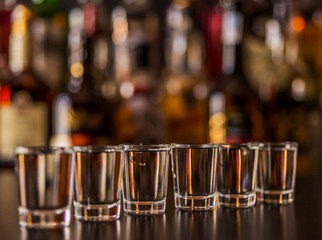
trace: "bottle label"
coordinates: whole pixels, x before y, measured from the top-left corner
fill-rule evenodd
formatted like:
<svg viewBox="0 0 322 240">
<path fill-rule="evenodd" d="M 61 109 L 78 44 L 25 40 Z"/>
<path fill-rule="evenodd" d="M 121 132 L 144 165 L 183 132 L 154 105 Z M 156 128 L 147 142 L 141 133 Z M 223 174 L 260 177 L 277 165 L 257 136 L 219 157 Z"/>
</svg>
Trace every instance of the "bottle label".
<svg viewBox="0 0 322 240">
<path fill-rule="evenodd" d="M 230 109 L 227 109 L 227 141 L 232 143 L 235 142 L 237 143 L 242 142 L 250 141 L 251 140 L 252 132 L 252 124 L 251 120 L 247 114 L 241 109 L 236 105 L 230 107 Z"/>
<path fill-rule="evenodd" d="M 226 137 L 226 121 L 225 106 L 226 108 L 225 96 L 224 94 L 220 92 L 216 92 L 215 94 L 211 95 L 209 103 L 209 107 L 210 107 L 209 111 L 210 115 L 209 122 L 209 139 L 212 143 L 225 141 Z"/>
<path fill-rule="evenodd" d="M 250 140 L 252 133 L 252 122 L 249 116 L 236 104 L 235 104 L 224 95 L 226 94 L 219 92 L 215 92 L 210 98 L 210 109 L 209 128 L 209 138 L 210 142 L 222 142 L 227 141 L 232 143 L 235 142 L 242 142 Z"/>
<path fill-rule="evenodd" d="M 243 36 L 243 17 L 240 12 L 231 11 L 227 11 L 223 13 L 222 28 L 222 44 L 223 42 L 222 51 L 222 71 L 227 74 L 232 73 L 235 69 L 236 57 L 235 46 L 241 43 Z"/>
<path fill-rule="evenodd" d="M 18 146 L 41 146 L 45 145 L 48 133 L 48 108 L 46 103 L 39 102 L 35 102 L 27 106 L 22 107 L 11 104 L 9 107 L 0 107 L 0 157 L 3 159 L 12 159 L 14 155 L 14 149 Z"/>
<path fill-rule="evenodd" d="M 68 146 L 72 145 L 71 140 L 71 135 L 69 117 L 69 112 L 71 108 L 71 103 L 72 105 L 71 99 L 69 95 L 65 93 L 61 93 L 56 96 L 56 97 L 55 101 L 53 105 L 53 133 L 50 140 L 50 145 L 53 146 Z"/>
</svg>

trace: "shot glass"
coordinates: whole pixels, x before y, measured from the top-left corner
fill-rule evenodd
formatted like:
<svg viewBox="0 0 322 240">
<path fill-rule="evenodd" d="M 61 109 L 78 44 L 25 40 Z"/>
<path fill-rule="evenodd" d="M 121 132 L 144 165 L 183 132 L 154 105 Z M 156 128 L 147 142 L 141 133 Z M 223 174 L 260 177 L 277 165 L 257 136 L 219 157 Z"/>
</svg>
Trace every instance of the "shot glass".
<svg viewBox="0 0 322 240">
<path fill-rule="evenodd" d="M 170 145 L 123 145 L 124 155 L 124 167 L 123 190 L 123 200 L 124 212 L 128 214 L 147 215 L 160 214 L 165 212 L 168 181 L 168 173 L 170 153 Z"/>
<path fill-rule="evenodd" d="M 196 211 L 205 211 L 214 209 L 216 206 L 216 170 L 218 151 L 218 145 L 208 144 L 171 144 L 171 154 L 172 172 L 174 189 L 175 205 L 176 208 L 181 210 Z"/>
<path fill-rule="evenodd" d="M 19 205 L 18 209 L 19 217 L 19 225 L 30 228 L 51 228 L 69 226 L 71 218 L 71 208 L 73 177 L 73 154 L 71 148 L 51 147 L 19 147 L 15 149 L 16 159 L 16 169 L 18 180 L 18 187 Z"/>
<path fill-rule="evenodd" d="M 258 145 L 250 143 L 244 144 L 222 144 L 219 149 L 219 157 L 217 167 L 218 187 L 217 192 L 218 202 L 219 206 L 235 208 L 247 208 L 255 205 L 256 201 L 256 195 L 255 191 L 258 160 Z"/>
<path fill-rule="evenodd" d="M 296 176 L 297 154 L 298 144 L 294 142 L 279 142 L 275 143 L 259 143 L 259 155 L 257 187 L 256 191 L 257 193 L 257 199 L 261 202 L 273 204 L 286 204 L 290 203 L 294 201 L 295 193 L 295 180 Z"/>
<path fill-rule="evenodd" d="M 122 146 L 82 146 L 80 147 L 74 147 L 73 149 L 75 153 L 75 176 L 74 199 L 74 215 L 77 220 L 88 221 L 105 221 L 118 219 L 120 215 L 121 203 L 121 191 L 123 167 L 122 152 Z"/>
</svg>

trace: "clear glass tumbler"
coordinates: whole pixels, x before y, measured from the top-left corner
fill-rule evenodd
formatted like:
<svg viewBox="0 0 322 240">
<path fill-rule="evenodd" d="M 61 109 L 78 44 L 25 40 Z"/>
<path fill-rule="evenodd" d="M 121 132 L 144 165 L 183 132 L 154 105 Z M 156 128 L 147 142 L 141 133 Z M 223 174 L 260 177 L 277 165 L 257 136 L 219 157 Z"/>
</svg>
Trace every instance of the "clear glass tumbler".
<svg viewBox="0 0 322 240">
<path fill-rule="evenodd" d="M 19 147 L 15 149 L 16 157 L 16 169 L 18 180 L 19 205 L 18 209 L 19 215 L 19 225 L 31 228 L 50 228 L 66 226 L 70 225 L 71 215 L 71 208 L 73 177 L 73 154 L 71 148 L 49 147 Z"/>
<path fill-rule="evenodd" d="M 210 144 L 171 144 L 171 158 L 175 200 L 175 206 L 177 209 L 193 211 L 202 211 L 211 210 L 216 207 L 216 170 L 218 151 L 218 145 Z"/>
<path fill-rule="evenodd" d="M 123 145 L 124 155 L 124 166 L 123 189 L 123 200 L 124 212 L 130 214 L 145 215 L 160 214 L 165 212 L 168 181 L 168 173 L 170 154 L 170 145 Z"/>
<path fill-rule="evenodd" d="M 80 147 L 74 147 L 73 149 L 75 153 L 75 176 L 74 199 L 74 215 L 77 220 L 90 221 L 100 221 L 115 220 L 119 218 L 121 206 L 121 186 L 123 169 L 122 150 L 122 146 L 82 146 Z"/>
<path fill-rule="evenodd" d="M 256 188 L 257 195 L 257 199 L 262 202 L 274 204 L 286 204 L 290 203 L 294 201 L 295 193 L 295 180 L 296 176 L 297 154 L 298 144 L 294 142 L 279 142 L 275 143 L 259 143 L 259 155 L 257 189 Z"/>
<path fill-rule="evenodd" d="M 256 201 L 256 195 L 255 191 L 258 160 L 258 145 L 251 143 L 243 144 L 222 144 L 219 149 L 219 155 L 217 167 L 217 188 L 218 204 L 225 207 L 240 208 L 247 208 L 255 205 Z"/>
</svg>

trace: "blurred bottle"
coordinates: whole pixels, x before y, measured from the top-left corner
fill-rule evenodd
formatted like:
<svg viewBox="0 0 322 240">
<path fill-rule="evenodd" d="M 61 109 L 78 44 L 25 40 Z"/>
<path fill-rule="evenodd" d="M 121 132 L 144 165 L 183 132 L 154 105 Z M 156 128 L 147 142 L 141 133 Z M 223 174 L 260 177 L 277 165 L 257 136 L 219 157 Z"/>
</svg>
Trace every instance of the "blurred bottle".
<svg viewBox="0 0 322 240">
<path fill-rule="evenodd" d="M 142 82 L 147 81 L 152 82 L 156 81 L 155 76 L 160 70 L 160 45 L 161 43 L 160 38 L 159 15 L 155 8 L 155 0 L 120 0 L 117 6 L 113 10 L 112 14 L 113 28 L 112 38 L 115 50 L 114 65 L 114 72 L 116 81 L 119 83 L 126 81 L 134 77 L 133 83 L 139 86 Z M 155 75 L 153 76 L 142 76 L 144 75 Z"/>
<path fill-rule="evenodd" d="M 1 82 L 4 82 L 4 78 L 5 79 L 9 78 L 10 74 L 10 72 L 8 64 L 8 59 L 9 41 L 9 37 L 11 29 L 11 22 L 10 24 L 12 10 L 15 4 L 15 0 L 1 0 L 0 3 L 0 30 L 1 28 L 0 35 L 0 88 L 1 86 Z M 0 101 L 3 101 L 1 97 Z M 0 90 L 0 95 L 1 93 L 1 88 Z"/>
<path fill-rule="evenodd" d="M 321 82 L 322 70 L 322 47 L 320 43 L 322 39 L 322 5 L 318 2 L 312 2 L 305 10 L 301 9 L 301 15 L 304 19 L 305 23 L 305 27 L 302 31 L 298 33 L 298 39 L 300 44 L 299 53 L 303 59 L 304 59 L 308 66 L 312 68 L 315 79 L 317 82 Z M 317 91 L 320 91 L 320 88 L 318 88 Z"/>
<path fill-rule="evenodd" d="M 301 11 L 305 24 L 305 28 L 298 33 L 299 46 L 299 56 L 306 64 L 309 70 L 310 75 L 315 87 L 316 103 L 318 104 L 318 108 L 311 112 L 310 123 L 311 121 L 310 134 L 310 152 L 313 160 L 312 167 L 314 169 L 314 173 L 319 173 L 321 176 L 322 170 L 322 150 L 319 143 L 322 141 L 322 93 L 321 89 L 322 85 L 322 47 L 320 43 L 322 40 L 322 10 L 319 2 L 313 2 L 304 9 L 302 7 Z"/>
<path fill-rule="evenodd" d="M 202 0 L 197 9 L 198 17 L 201 22 L 203 32 L 205 36 L 206 48 L 207 49 L 206 54 L 206 59 L 207 69 L 210 74 L 212 79 L 216 79 L 221 73 L 221 62 L 222 58 L 221 49 L 221 38 L 222 16 L 222 8 L 217 0 Z M 210 82 L 213 83 L 214 81 Z"/>
<path fill-rule="evenodd" d="M 69 26 L 68 41 L 69 57 L 68 62 L 69 68 L 68 81 L 65 91 L 57 95 L 53 109 L 53 127 L 54 135 L 51 141 L 51 145 L 95 145 L 110 144 L 114 142 L 114 104 L 111 100 L 114 96 L 114 85 L 108 85 L 108 70 L 109 64 L 108 59 L 110 48 L 109 50 L 108 20 L 108 12 L 100 1 L 83 3 L 81 7 L 73 8 L 69 14 Z M 100 19 L 105 19 L 104 23 Z"/>
<path fill-rule="evenodd" d="M 8 65 L 9 43 L 9 39 L 11 28 L 11 13 L 13 8 L 15 4 L 15 1 L 2 0 L 0 3 L 0 61 L 0 109 L 10 104 L 10 88 L 3 83 L 7 83 L 12 76 Z M 0 166 L 10 165 L 13 162 L 5 161 L 1 161 L 5 158 L 0 154 Z M 1 135 L 2 118 L 1 113 L 2 115 L 2 110 L 0 110 L 0 135 Z M 2 139 L 0 136 L 0 148 L 2 147 Z"/>
<path fill-rule="evenodd" d="M 222 45 L 222 75 L 217 80 L 216 85 L 209 99 L 209 142 L 221 142 L 225 141 L 232 142 L 243 142 L 248 141 L 261 140 L 263 135 L 262 117 L 260 109 L 260 103 L 258 98 L 251 86 L 244 72 L 244 48 L 243 43 L 244 37 L 244 17 L 241 11 L 241 1 L 224 1 L 221 3 L 223 8 L 222 31 L 221 35 Z"/>
<path fill-rule="evenodd" d="M 257 14 L 251 13 L 250 27 L 253 31 L 248 36 L 248 57 L 247 66 L 248 73 L 254 85 L 258 89 L 259 95 L 264 107 L 263 113 L 265 124 L 265 140 L 270 141 L 296 141 L 299 143 L 298 162 L 298 175 L 307 175 L 315 171 L 317 161 L 313 158 L 319 156 L 316 142 L 319 142 L 319 134 L 321 126 L 320 122 L 321 116 L 319 115 L 317 100 L 319 86 L 313 78 L 312 71 L 300 55 L 301 48 L 306 46 L 300 45 L 299 38 L 305 28 L 305 20 L 297 10 L 294 2 L 290 0 L 277 0 L 272 2 L 266 0 L 265 10 Z"/>
<path fill-rule="evenodd" d="M 0 111 L 1 112 L 0 139 L 1 144 L 0 149 L 0 155 L 2 160 L 12 160 L 14 156 L 14 150 L 17 145 L 45 145 L 48 143 L 49 131 L 50 107 L 52 102 L 53 95 L 46 83 L 36 76 L 30 65 L 32 59 L 30 55 L 30 38 L 28 24 L 31 16 L 31 12 L 25 5 L 17 4 L 12 12 L 12 20 L 9 47 L 9 68 L 13 77 L 2 83 L 1 90 L 6 95 L 5 102 L 1 102 Z"/>
<path fill-rule="evenodd" d="M 168 8 L 166 15 L 166 38 L 165 56 L 166 66 L 164 74 L 165 82 L 165 96 L 163 102 L 163 107 L 167 123 L 167 142 L 179 142 L 202 143 L 207 142 L 207 109 L 208 87 L 208 75 L 206 67 L 205 45 L 205 41 L 199 25 L 197 23 L 195 9 L 189 0 L 174 0 Z"/>
<path fill-rule="evenodd" d="M 297 12 L 293 1 L 282 0 L 284 1 L 277 1 L 274 5 L 274 19 L 270 20 L 266 23 L 267 35 L 266 41 L 269 45 L 272 52 L 272 60 L 274 64 L 273 70 L 276 74 L 276 99 L 273 98 L 274 103 L 274 112 L 270 114 L 270 125 L 276 141 L 296 141 L 299 143 L 298 164 L 298 173 L 302 175 L 312 174 L 315 170 L 313 155 L 313 146 L 312 142 L 317 141 L 314 137 L 314 131 L 316 131 L 316 122 L 319 122 L 319 116 L 317 112 L 317 99 L 316 90 L 318 86 L 314 84 L 311 75 L 310 70 L 299 54 L 300 45 L 298 39 L 299 33 L 305 28 L 305 22 L 302 16 Z M 275 59 L 275 48 L 272 41 L 272 35 L 271 31 L 277 31 L 273 28 L 280 29 L 283 47 L 280 56 L 280 60 Z M 283 16 L 277 14 L 281 12 L 286 12 Z M 283 68 L 283 72 L 279 71 L 279 68 Z M 279 84 L 280 81 L 285 84 Z"/>
<path fill-rule="evenodd" d="M 244 68 L 246 77 L 247 77 L 252 88 L 256 90 L 261 102 L 265 105 L 269 100 L 273 93 L 273 86 L 269 75 L 274 73 L 266 70 L 271 66 L 271 53 L 266 44 L 266 30 L 265 23 L 272 17 L 273 1 L 269 0 L 253 0 L 248 3 L 247 9 L 244 13 L 245 21 L 244 47 L 246 58 L 244 58 Z M 276 35 L 274 39 L 276 45 L 278 45 L 280 35 Z M 265 134 L 265 138 L 270 139 Z M 262 113 L 265 113 L 264 108 Z"/>
<path fill-rule="evenodd" d="M 117 138 L 118 143 L 122 143 L 126 142 L 133 143 L 160 143 L 164 142 L 164 118 L 160 106 L 160 101 L 162 96 L 161 89 L 158 77 L 160 69 L 160 39 L 159 16 L 155 8 L 155 1 L 149 0 L 135 0 L 131 1 L 123 0 L 113 10 L 112 14 L 113 28 L 112 38 L 114 45 L 114 73 L 115 81 L 118 83 L 121 100 L 120 106 L 116 114 L 117 128 Z"/>
<path fill-rule="evenodd" d="M 33 71 L 49 85 L 54 92 L 58 91 L 62 84 L 67 64 L 67 56 L 66 52 L 67 46 L 67 32 L 68 28 L 67 19 L 67 15 L 64 10 L 62 5 L 61 0 L 49 0 L 37 1 L 33 0 L 31 6 L 32 14 L 30 23 L 31 37 L 32 65 Z"/>
</svg>

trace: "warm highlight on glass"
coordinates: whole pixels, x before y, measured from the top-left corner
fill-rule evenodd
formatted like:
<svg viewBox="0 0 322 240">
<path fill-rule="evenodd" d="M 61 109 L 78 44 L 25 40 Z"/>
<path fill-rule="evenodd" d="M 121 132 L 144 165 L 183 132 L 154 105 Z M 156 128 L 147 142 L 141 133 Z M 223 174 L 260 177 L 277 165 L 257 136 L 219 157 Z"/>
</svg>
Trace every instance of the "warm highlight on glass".
<svg viewBox="0 0 322 240">
<path fill-rule="evenodd" d="M 256 197 L 255 190 L 258 159 L 258 147 L 254 144 L 224 144 L 220 146 L 217 170 L 218 189 L 217 190 L 218 202 L 219 206 L 237 208 L 247 208 L 255 205 L 256 201 Z"/>
<path fill-rule="evenodd" d="M 159 214 L 165 212 L 168 181 L 168 173 L 170 154 L 170 145 L 123 145 L 124 155 L 124 167 L 123 190 L 123 200 L 124 212 L 130 214 L 146 215 Z"/>
<path fill-rule="evenodd" d="M 175 206 L 178 209 L 192 211 L 202 211 L 211 210 L 216 207 L 216 168 L 218 152 L 218 145 L 208 144 L 171 144 L 171 154 L 172 172 L 174 188 Z"/>
<path fill-rule="evenodd" d="M 121 206 L 121 186 L 123 166 L 123 162 L 121 157 L 122 153 L 122 148 L 119 146 L 83 146 L 73 148 L 76 155 L 75 158 L 75 177 L 74 200 L 74 215 L 77 220 L 90 221 L 100 221 L 115 220 L 119 218 Z"/>
<path fill-rule="evenodd" d="M 256 188 L 257 195 L 257 199 L 262 202 L 272 204 L 286 204 L 290 203 L 294 201 L 295 193 L 296 166 L 297 164 L 297 154 L 298 144 L 294 142 L 282 142 L 278 143 L 259 143 L 259 155 L 257 189 Z"/>
<path fill-rule="evenodd" d="M 70 148 L 46 147 L 19 147 L 15 149 L 16 157 L 16 168 L 18 180 L 19 205 L 18 209 L 19 215 L 19 225 L 30 228 L 51 228 L 69 226 L 71 218 L 71 206 L 73 179 L 73 154 Z"/>
</svg>

